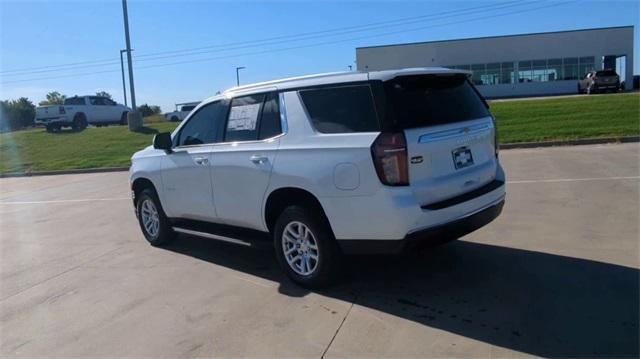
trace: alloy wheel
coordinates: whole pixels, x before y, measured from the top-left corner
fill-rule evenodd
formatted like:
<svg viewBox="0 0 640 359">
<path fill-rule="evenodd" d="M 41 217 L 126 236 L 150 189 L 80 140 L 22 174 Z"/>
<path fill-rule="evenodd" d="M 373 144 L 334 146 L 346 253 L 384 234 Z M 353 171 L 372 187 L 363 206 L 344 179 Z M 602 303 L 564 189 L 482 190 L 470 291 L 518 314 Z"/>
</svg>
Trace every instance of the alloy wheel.
<svg viewBox="0 0 640 359">
<path fill-rule="evenodd" d="M 315 237 L 309 228 L 304 223 L 296 221 L 291 221 L 285 228 L 282 235 L 282 249 L 286 260 L 291 269 L 298 274 L 304 276 L 309 276 L 316 270 L 319 262 L 319 251 L 317 242 Z"/>
</svg>

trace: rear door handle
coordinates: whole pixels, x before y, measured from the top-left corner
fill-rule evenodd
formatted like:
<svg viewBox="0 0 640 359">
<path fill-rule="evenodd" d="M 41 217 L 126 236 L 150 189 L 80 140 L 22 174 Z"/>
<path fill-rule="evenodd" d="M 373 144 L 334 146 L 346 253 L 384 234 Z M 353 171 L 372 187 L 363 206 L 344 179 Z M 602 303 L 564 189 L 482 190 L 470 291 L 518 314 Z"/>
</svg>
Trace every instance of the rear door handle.
<svg viewBox="0 0 640 359">
<path fill-rule="evenodd" d="M 194 158 L 194 162 L 198 165 L 207 165 L 209 162 L 207 157 L 206 157 L 199 156 Z"/>
<path fill-rule="evenodd" d="M 267 156 L 253 155 L 250 157 L 250 159 L 253 163 L 258 164 L 266 163 L 268 160 Z"/>
</svg>

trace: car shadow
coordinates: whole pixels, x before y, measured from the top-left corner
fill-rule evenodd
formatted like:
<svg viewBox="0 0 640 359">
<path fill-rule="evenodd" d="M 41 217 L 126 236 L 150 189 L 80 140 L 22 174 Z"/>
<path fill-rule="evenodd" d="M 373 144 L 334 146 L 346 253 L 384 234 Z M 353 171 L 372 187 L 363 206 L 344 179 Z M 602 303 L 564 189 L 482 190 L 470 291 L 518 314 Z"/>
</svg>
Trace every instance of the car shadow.
<svg viewBox="0 0 640 359">
<path fill-rule="evenodd" d="M 351 302 L 418 323 L 498 346 L 539 356 L 552 357 L 639 357 L 638 329 L 639 305 L 639 271 L 635 268 L 564 256 L 464 241 L 456 241 L 411 256 L 365 257 L 346 257 L 343 277 L 339 285 L 315 293 Z M 190 236 L 182 235 L 165 249 L 280 283 L 279 290 L 284 295 L 303 296 L 310 291 L 293 284 L 281 273 L 271 248 L 252 249 Z"/>
</svg>

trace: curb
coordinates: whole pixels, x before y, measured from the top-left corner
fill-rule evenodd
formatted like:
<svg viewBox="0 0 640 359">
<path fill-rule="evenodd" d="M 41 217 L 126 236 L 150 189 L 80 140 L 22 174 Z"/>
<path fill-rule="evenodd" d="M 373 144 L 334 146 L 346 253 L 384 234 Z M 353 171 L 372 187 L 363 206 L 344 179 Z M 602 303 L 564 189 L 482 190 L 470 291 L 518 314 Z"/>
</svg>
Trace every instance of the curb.
<svg viewBox="0 0 640 359">
<path fill-rule="evenodd" d="M 640 142 L 640 136 L 627 136 L 625 137 L 610 137 L 570 140 L 558 141 L 532 142 L 525 142 L 501 144 L 500 150 L 534 148 L 541 147 L 569 146 L 617 143 L 625 143 Z M 129 171 L 129 167 L 105 167 L 101 168 L 72 169 L 66 170 L 41 171 L 29 172 L 19 172 L 0 174 L 0 178 L 26 177 L 55 175 L 78 174 L 117 172 Z"/>
<path fill-rule="evenodd" d="M 128 171 L 130 167 L 104 167 L 100 168 L 73 169 L 63 170 L 42 171 L 26 172 L 20 172 L 8 173 L 0 174 L 0 178 L 25 177 L 42 176 L 55 175 L 78 174 L 98 173 L 111 172 L 117 172 Z"/>
<path fill-rule="evenodd" d="M 499 149 L 513 149 L 530 148 L 545 147 L 564 146 L 587 145 L 617 143 L 625 143 L 640 142 L 640 136 L 628 136 L 624 137 L 611 137 L 593 138 L 570 140 L 553 141 L 533 142 L 525 142 L 501 144 Z"/>
</svg>

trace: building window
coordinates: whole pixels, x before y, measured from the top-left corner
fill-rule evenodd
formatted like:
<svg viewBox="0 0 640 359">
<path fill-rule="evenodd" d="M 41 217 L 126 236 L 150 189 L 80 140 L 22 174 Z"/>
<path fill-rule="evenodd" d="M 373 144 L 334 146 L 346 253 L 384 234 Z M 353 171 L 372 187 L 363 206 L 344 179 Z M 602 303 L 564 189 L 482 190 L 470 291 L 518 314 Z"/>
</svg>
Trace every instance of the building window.
<svg viewBox="0 0 640 359">
<path fill-rule="evenodd" d="M 533 80 L 532 67 L 532 61 L 520 61 L 518 64 L 518 80 L 520 83 L 527 82 L 532 82 Z"/>
<path fill-rule="evenodd" d="M 580 57 L 579 60 L 579 71 L 578 76 L 583 77 L 589 72 L 593 70 L 595 70 L 595 59 L 592 55 L 592 57 Z"/>
<path fill-rule="evenodd" d="M 544 82 L 564 80 L 576 80 L 581 78 L 588 72 L 595 69 L 595 57 L 591 56 L 589 57 L 581 57 L 532 60 L 525 60 L 517 62 L 518 68 L 516 72 L 514 68 L 515 62 L 509 62 L 482 64 L 448 66 L 450 68 L 472 71 L 472 80 L 475 85 L 488 85 L 531 82 Z"/>
<path fill-rule="evenodd" d="M 500 63 L 491 63 L 486 65 L 486 71 L 484 75 L 481 75 L 481 80 L 483 85 L 484 84 L 493 85 L 501 83 L 500 80 Z"/>
<path fill-rule="evenodd" d="M 537 82 L 546 82 L 548 81 L 547 74 L 547 61 L 545 60 L 535 60 L 533 61 L 532 62 L 532 81 Z"/>
<path fill-rule="evenodd" d="M 549 59 L 548 62 L 547 68 L 547 72 L 548 80 L 550 81 L 554 81 L 563 79 L 562 72 L 562 59 Z"/>
<path fill-rule="evenodd" d="M 566 80 L 576 80 L 580 78 L 580 75 L 578 69 L 578 58 L 564 58 L 563 60 L 564 66 L 563 65 L 564 72 L 563 76 L 564 75 L 563 79 Z"/>
<path fill-rule="evenodd" d="M 515 83 L 514 64 L 513 62 L 503 62 L 501 65 L 501 74 L 500 83 L 508 84 L 511 83 Z"/>
<path fill-rule="evenodd" d="M 482 78 L 485 74 L 485 64 L 472 64 L 471 67 L 473 83 L 476 85 L 482 85 L 483 83 Z"/>
</svg>

